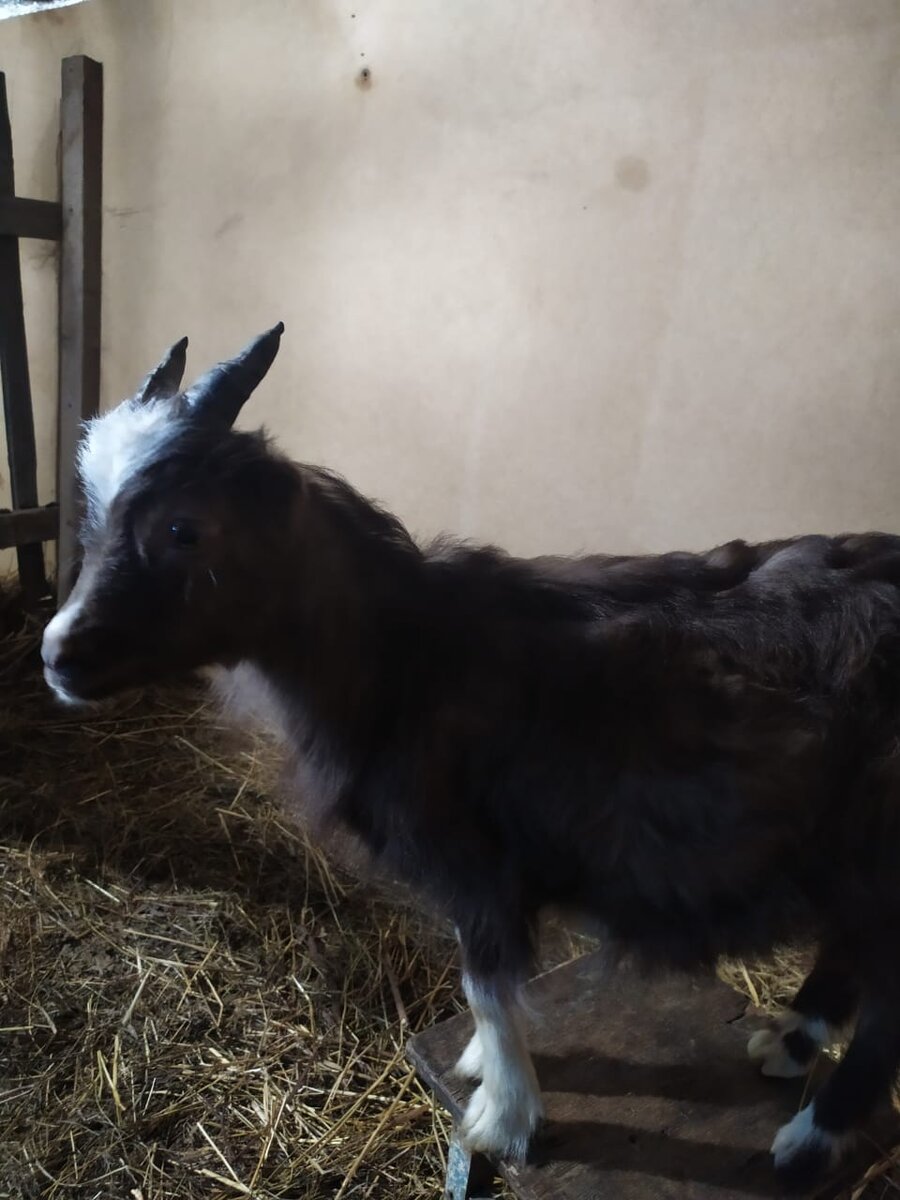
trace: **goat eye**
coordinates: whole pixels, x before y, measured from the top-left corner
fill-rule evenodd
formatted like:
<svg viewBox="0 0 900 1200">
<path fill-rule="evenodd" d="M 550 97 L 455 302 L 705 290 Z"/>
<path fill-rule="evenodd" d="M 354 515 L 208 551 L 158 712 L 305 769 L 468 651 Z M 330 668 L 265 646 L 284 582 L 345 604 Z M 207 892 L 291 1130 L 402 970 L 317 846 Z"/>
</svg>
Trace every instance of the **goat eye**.
<svg viewBox="0 0 900 1200">
<path fill-rule="evenodd" d="M 173 541 L 178 545 L 187 547 L 196 545 L 198 541 L 198 533 L 196 527 L 188 521 L 180 520 L 175 520 L 170 523 L 169 528 L 169 533 Z"/>
</svg>

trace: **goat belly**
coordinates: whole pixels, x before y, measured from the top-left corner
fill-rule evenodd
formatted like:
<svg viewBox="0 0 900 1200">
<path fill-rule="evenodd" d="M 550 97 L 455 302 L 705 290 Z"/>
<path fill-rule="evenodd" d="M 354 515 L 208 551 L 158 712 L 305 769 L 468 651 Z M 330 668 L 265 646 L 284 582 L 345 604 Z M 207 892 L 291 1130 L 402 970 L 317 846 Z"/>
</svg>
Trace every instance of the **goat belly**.
<svg viewBox="0 0 900 1200">
<path fill-rule="evenodd" d="M 622 775 L 603 806 L 606 817 L 593 836 L 580 842 L 577 869 L 570 872 L 568 894 L 559 901 L 599 920 L 612 940 L 650 965 L 690 968 L 714 962 L 720 955 L 764 952 L 778 942 L 808 936 L 812 927 L 812 908 L 795 868 L 801 826 L 785 819 L 786 808 L 780 804 L 767 811 L 739 790 L 726 768 L 681 777 Z"/>
</svg>

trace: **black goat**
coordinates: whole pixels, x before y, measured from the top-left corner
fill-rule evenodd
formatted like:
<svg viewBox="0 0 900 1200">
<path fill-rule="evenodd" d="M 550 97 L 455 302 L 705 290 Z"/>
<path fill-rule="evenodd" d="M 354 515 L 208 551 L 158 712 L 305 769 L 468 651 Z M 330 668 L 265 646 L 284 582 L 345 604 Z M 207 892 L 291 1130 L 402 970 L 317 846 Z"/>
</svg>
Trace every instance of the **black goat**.
<svg viewBox="0 0 900 1200">
<path fill-rule="evenodd" d="M 90 424 L 80 457 L 89 505 L 82 572 L 69 600 L 45 631 L 47 681 L 65 701 L 88 701 L 186 669 L 214 667 L 225 694 L 276 725 L 295 764 L 298 792 L 449 914 L 456 925 L 476 1031 L 459 1070 L 479 1080 L 464 1120 L 469 1145 L 495 1155 L 522 1155 L 541 1115 L 539 1090 L 516 1015 L 516 988 L 531 970 L 537 917 L 548 907 L 598 917 L 611 939 L 654 965 L 701 967 L 721 955 L 764 951 L 780 940 L 816 938 L 820 958 L 779 1029 L 754 1037 L 749 1050 L 770 1075 L 802 1073 L 831 1028 L 859 1015 L 848 1053 L 818 1095 L 774 1140 L 775 1166 L 786 1182 L 806 1184 L 837 1159 L 851 1131 L 887 1092 L 900 1063 L 900 969 L 891 950 L 900 924 L 900 595 L 900 539 L 884 535 L 800 538 L 755 547 L 736 542 L 699 556 L 515 560 L 493 549 L 441 543 L 422 550 L 399 523 L 328 472 L 287 462 L 260 435 L 232 431 L 233 419 L 276 355 L 280 325 L 182 393 L 185 342 L 178 344 L 133 399 Z"/>
</svg>

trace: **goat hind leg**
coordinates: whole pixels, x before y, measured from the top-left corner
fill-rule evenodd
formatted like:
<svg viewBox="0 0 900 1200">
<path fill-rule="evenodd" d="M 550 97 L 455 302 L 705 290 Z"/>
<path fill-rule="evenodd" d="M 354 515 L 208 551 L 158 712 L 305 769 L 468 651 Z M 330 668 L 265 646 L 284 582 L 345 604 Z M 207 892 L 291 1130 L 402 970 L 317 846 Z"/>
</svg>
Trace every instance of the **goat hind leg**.
<svg viewBox="0 0 900 1200">
<path fill-rule="evenodd" d="M 900 1066 L 900 1021 L 896 1002 L 883 995 L 866 995 L 861 1006 L 857 1027 L 844 1057 L 810 1104 L 779 1130 L 772 1147 L 776 1171 L 783 1186 L 791 1190 L 805 1190 L 815 1184 L 842 1156 L 851 1145 L 856 1128 L 889 1093 Z"/>
<path fill-rule="evenodd" d="M 859 990 L 851 959 L 838 945 L 826 944 L 822 949 L 812 970 L 787 1010 L 768 1028 L 756 1031 L 750 1038 L 747 1048 L 748 1056 L 760 1065 L 762 1074 L 774 1077 L 791 1078 L 808 1074 L 820 1050 L 827 1042 L 832 1031 L 846 1025 L 851 1019 L 859 1002 Z"/>
</svg>

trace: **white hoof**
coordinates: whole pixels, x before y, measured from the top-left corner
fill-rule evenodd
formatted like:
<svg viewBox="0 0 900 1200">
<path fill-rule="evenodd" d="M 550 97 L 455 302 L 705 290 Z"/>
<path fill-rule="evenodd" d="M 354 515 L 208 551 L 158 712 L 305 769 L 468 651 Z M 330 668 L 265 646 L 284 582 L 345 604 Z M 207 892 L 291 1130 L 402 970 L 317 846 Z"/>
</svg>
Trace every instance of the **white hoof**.
<svg viewBox="0 0 900 1200">
<path fill-rule="evenodd" d="M 787 1175 L 802 1171 L 811 1183 L 835 1166 L 853 1142 L 852 1135 L 834 1135 L 820 1128 L 815 1122 L 813 1103 L 803 1109 L 789 1122 L 779 1129 L 771 1148 L 776 1170 Z"/>
<path fill-rule="evenodd" d="M 795 1078 L 807 1074 L 811 1064 L 802 1064 L 792 1057 L 785 1045 L 780 1030 L 763 1029 L 754 1033 L 748 1041 L 747 1052 L 750 1059 L 760 1064 L 761 1073 L 765 1076 L 784 1078 Z"/>
<path fill-rule="evenodd" d="M 483 1052 L 481 1038 L 476 1030 L 453 1069 L 458 1078 L 469 1080 L 481 1080 L 483 1073 Z"/>
<path fill-rule="evenodd" d="M 747 1053 L 751 1060 L 760 1064 L 761 1072 L 764 1076 L 783 1078 L 795 1078 L 805 1076 L 813 1066 L 815 1055 L 807 1062 L 802 1063 L 793 1057 L 784 1041 L 785 1035 L 795 1031 L 801 1031 L 815 1043 L 818 1050 L 826 1043 L 828 1032 L 827 1027 L 822 1020 L 805 1018 L 795 1013 L 785 1013 L 778 1021 L 775 1027 L 758 1030 L 750 1038 L 747 1045 Z"/>
<path fill-rule="evenodd" d="M 482 1083 L 473 1093 L 463 1118 L 461 1128 L 462 1139 L 469 1151 L 482 1153 L 490 1157 L 521 1161 L 525 1158 L 530 1140 L 542 1117 L 542 1107 L 539 1094 L 521 1091 L 508 1092 L 500 1098 L 489 1094 Z"/>
</svg>

